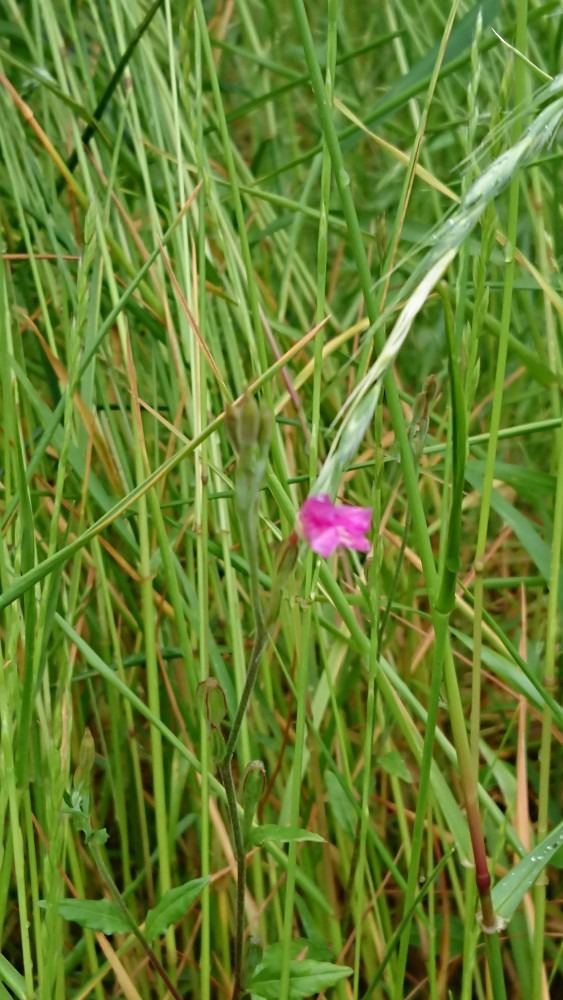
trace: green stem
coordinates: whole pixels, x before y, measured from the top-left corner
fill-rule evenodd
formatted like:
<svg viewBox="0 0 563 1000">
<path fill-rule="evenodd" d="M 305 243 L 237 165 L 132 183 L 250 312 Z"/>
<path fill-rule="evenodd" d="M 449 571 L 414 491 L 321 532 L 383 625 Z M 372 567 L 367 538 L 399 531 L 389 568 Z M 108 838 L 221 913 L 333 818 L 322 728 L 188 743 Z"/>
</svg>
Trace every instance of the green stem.
<svg viewBox="0 0 563 1000">
<path fill-rule="evenodd" d="M 268 631 L 265 621 L 260 592 L 257 528 L 259 492 L 267 471 L 267 445 L 264 435 L 265 421 L 254 404 L 247 399 L 237 417 L 232 413 L 234 438 L 238 440 L 239 450 L 235 480 L 234 503 L 249 571 L 250 597 L 255 627 L 255 637 L 243 688 L 225 750 L 218 764 L 219 774 L 225 790 L 232 831 L 234 852 L 237 866 L 237 886 L 236 891 L 234 973 L 232 1000 L 237 1000 L 242 990 L 246 876 L 246 857 L 245 840 L 241 826 L 232 769 L 232 762 L 241 729 L 255 684 L 262 654 L 268 641 Z M 242 430 L 240 439 L 236 430 L 238 419 Z"/>
<path fill-rule="evenodd" d="M 376 723 L 376 685 L 382 629 L 379 624 L 378 612 L 379 606 L 378 600 L 381 577 L 381 544 L 378 544 L 370 568 L 371 615 L 372 619 L 368 668 L 364 752 L 364 771 L 361 800 L 361 815 L 358 823 L 350 870 L 349 884 L 350 892 L 346 901 L 347 907 L 351 914 L 354 908 L 355 936 L 353 998 L 359 998 L 362 940 L 362 890 L 364 882 L 366 863 L 366 842 L 368 825 L 370 820 L 370 800 L 374 735 Z M 374 506 L 374 513 L 380 513 L 380 495 L 377 489 Z M 352 889 L 357 886 L 356 906 L 352 907 Z"/>
<path fill-rule="evenodd" d="M 253 650 L 251 656 L 251 662 L 254 656 L 258 638 L 261 633 L 265 633 L 264 616 L 260 592 L 256 522 L 258 516 L 255 502 L 250 515 L 247 509 L 239 507 L 236 501 L 236 489 L 235 491 L 235 505 L 238 509 L 240 530 L 247 557 L 249 574 L 250 594 L 251 603 L 257 631 Z M 264 642 L 267 638 L 267 634 L 264 634 Z"/>
<path fill-rule="evenodd" d="M 486 934 L 486 944 L 487 964 L 491 981 L 492 997 L 496 1000 L 504 1000 L 506 993 L 504 973 L 500 943 L 498 930 L 491 934 Z"/>
<path fill-rule="evenodd" d="M 233 1000 L 237 1000 L 242 988 L 242 976 L 244 933 L 244 914 L 246 883 L 246 852 L 239 815 L 232 770 L 232 761 L 242 725 L 258 673 L 261 657 L 268 639 L 268 633 L 263 621 L 263 614 L 260 606 L 256 633 L 245 682 L 222 761 L 218 765 L 219 774 L 225 790 L 229 815 L 232 829 L 234 850 L 237 869 L 237 882 L 235 912 L 235 950 L 234 963 Z M 258 573 L 254 560 L 250 559 L 252 581 L 252 568 L 254 564 L 256 589 L 258 585 Z"/>
<path fill-rule="evenodd" d="M 471 1000 L 473 993 L 473 977 L 476 960 L 476 931 L 474 919 L 476 900 L 476 886 L 473 873 L 469 868 L 464 868 L 464 931 L 462 965 L 462 978 L 461 991 L 459 1000 Z"/>
<path fill-rule="evenodd" d="M 232 771 L 232 755 L 218 765 L 219 774 L 225 790 L 229 815 L 232 831 L 235 857 L 237 868 L 237 886 L 235 912 L 235 935 L 234 972 L 232 1000 L 237 1000 L 242 988 L 243 947 L 244 943 L 244 913 L 246 882 L 246 854 Z"/>
<path fill-rule="evenodd" d="M 291 799 L 290 822 L 292 826 L 298 826 L 301 797 L 301 780 L 303 764 L 303 755 L 308 695 L 308 659 L 310 647 L 310 640 L 312 608 L 308 607 L 304 612 L 302 618 L 302 628 L 299 645 L 300 653 L 297 669 L 297 690 L 296 694 L 297 708 Z M 289 846 L 284 919 L 284 931 L 279 996 L 280 1000 L 289 1000 L 290 957 L 290 946 L 294 917 L 294 899 L 297 865 L 297 845 L 294 840 Z M 306 587 L 309 594 L 312 588 L 313 555 L 310 551 L 307 561 L 306 578 Z"/>
<path fill-rule="evenodd" d="M 176 1000 L 183 1000 L 167 973 L 134 919 L 121 895 L 117 886 L 110 872 L 105 863 L 98 845 L 91 842 L 88 846 L 97 869 L 104 882 L 108 887 L 115 902 L 130 926 L 132 932 L 143 948 L 153 966 L 165 984 L 172 997 Z"/>
<path fill-rule="evenodd" d="M 411 861 L 409 865 L 408 879 L 403 902 L 404 933 L 401 934 L 397 967 L 395 971 L 395 1000 L 403 1000 L 404 992 L 404 980 L 410 940 L 410 926 L 418 884 L 419 863 L 422 851 L 427 805 L 430 786 L 430 776 L 434 747 L 434 733 L 436 728 L 445 651 L 448 647 L 448 632 L 449 616 L 442 614 L 433 616 L 435 634 L 434 653 L 425 733 L 426 737 L 424 741 L 420 766 L 419 791 L 413 829 L 411 851 Z M 429 733 L 433 734 L 431 738 L 427 738 Z"/>
<path fill-rule="evenodd" d="M 262 621 L 258 623 L 244 686 L 230 732 L 222 762 L 224 764 L 231 761 L 234 755 L 241 728 L 257 676 L 261 657 L 268 640 L 268 632 Z"/>
<path fill-rule="evenodd" d="M 456 751 L 465 807 L 473 851 L 476 873 L 476 882 L 483 910 L 483 921 L 486 928 L 493 928 L 495 921 L 489 906 L 490 882 L 481 820 L 478 802 L 478 790 L 474 776 L 465 719 L 453 657 L 450 649 L 444 660 L 444 680 L 453 739 Z"/>
</svg>

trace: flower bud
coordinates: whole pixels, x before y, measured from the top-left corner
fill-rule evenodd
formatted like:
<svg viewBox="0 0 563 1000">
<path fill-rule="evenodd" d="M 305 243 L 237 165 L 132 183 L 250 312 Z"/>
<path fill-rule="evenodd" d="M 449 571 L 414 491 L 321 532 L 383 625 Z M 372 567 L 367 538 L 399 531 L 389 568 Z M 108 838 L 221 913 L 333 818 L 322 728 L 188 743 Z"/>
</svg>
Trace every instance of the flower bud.
<svg viewBox="0 0 563 1000">
<path fill-rule="evenodd" d="M 386 256 L 388 248 L 388 242 L 387 223 L 385 215 L 381 215 L 377 220 L 376 227 L 375 238 L 378 255 L 381 262 L 383 262 Z"/>
<path fill-rule="evenodd" d="M 210 677 L 200 683 L 197 688 L 196 694 L 201 710 L 206 718 L 211 730 L 218 730 L 227 715 L 227 704 L 225 694 L 219 682 L 214 678 Z"/>
<path fill-rule="evenodd" d="M 274 420 L 273 414 L 268 410 L 263 409 L 260 414 L 260 424 L 258 434 L 258 443 L 262 453 L 267 453 L 271 443 Z"/>
<path fill-rule="evenodd" d="M 226 743 L 220 729 L 216 727 L 212 727 L 210 733 L 210 752 L 212 760 L 216 762 L 220 762 L 225 758 Z"/>
<path fill-rule="evenodd" d="M 252 760 L 247 767 L 243 779 L 243 807 L 244 811 L 243 826 L 243 839 L 246 843 L 250 831 L 256 810 L 266 786 L 266 773 L 265 766 L 261 760 Z"/>
<path fill-rule="evenodd" d="M 225 418 L 224 422 L 226 431 L 234 451 L 238 454 L 239 450 L 238 433 L 238 424 L 237 411 L 235 407 L 227 404 L 225 411 Z"/>
<path fill-rule="evenodd" d="M 264 950 L 262 940 L 258 937 L 254 935 L 250 935 L 248 939 L 245 964 L 246 970 L 246 979 L 250 979 L 252 975 L 262 960 Z"/>
<path fill-rule="evenodd" d="M 270 624 L 277 618 L 281 602 L 283 589 L 296 565 L 299 553 L 298 535 L 293 531 L 287 538 L 282 540 L 275 557 L 272 578 L 272 585 L 266 613 L 266 624 Z"/>
<path fill-rule="evenodd" d="M 264 423 L 263 416 L 257 403 L 253 396 L 245 394 L 240 402 L 235 406 L 226 407 L 225 423 L 231 442 L 238 454 L 243 455 L 249 452 L 260 441 L 262 428 Z"/>
<path fill-rule="evenodd" d="M 242 452 L 252 447 L 257 443 L 261 424 L 261 414 L 257 403 L 253 396 L 245 395 L 237 410 L 238 420 L 238 434 L 239 450 Z"/>
<path fill-rule="evenodd" d="M 227 406 L 225 414 L 225 425 L 230 440 L 239 458 L 240 464 L 249 469 L 259 456 L 266 456 L 271 442 L 273 421 L 273 415 L 270 411 L 261 409 L 253 396 L 246 394 L 236 406 Z"/>
<path fill-rule="evenodd" d="M 79 752 L 79 762 L 75 772 L 73 782 L 75 789 L 80 790 L 88 784 L 91 772 L 95 759 L 95 746 L 93 737 L 90 730 L 87 726 L 81 741 Z"/>
</svg>

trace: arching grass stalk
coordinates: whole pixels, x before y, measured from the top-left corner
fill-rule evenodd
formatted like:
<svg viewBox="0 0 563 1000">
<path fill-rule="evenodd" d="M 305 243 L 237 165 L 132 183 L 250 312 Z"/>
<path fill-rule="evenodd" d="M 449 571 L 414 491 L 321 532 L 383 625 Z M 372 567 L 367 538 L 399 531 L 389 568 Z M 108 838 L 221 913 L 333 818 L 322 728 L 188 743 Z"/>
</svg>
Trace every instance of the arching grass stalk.
<svg viewBox="0 0 563 1000">
<path fill-rule="evenodd" d="M 511 181 L 519 169 L 535 161 L 551 144 L 563 120 L 563 73 L 541 92 L 547 102 L 517 142 L 492 162 L 467 191 L 457 209 L 435 232 L 432 247 L 402 286 L 400 296 L 406 302 L 388 338 L 384 340 L 383 327 L 395 308 L 393 302 L 380 316 L 377 312 L 373 288 L 354 204 L 347 186 L 340 175 L 339 191 L 371 325 L 367 335 L 375 340 L 378 357 L 350 395 L 340 415 L 341 422 L 315 486 L 315 492 L 334 492 L 343 472 L 356 454 L 375 411 L 383 383 L 399 448 L 407 493 L 429 591 L 434 591 L 436 583 L 435 567 L 418 490 L 416 472 L 396 386 L 390 369 L 407 338 L 414 321 L 429 295 L 458 254 L 460 248 L 489 205 Z M 342 171 L 342 155 L 332 122 L 325 118 L 326 110 L 318 103 L 324 128 L 332 132 L 331 155 Z M 319 72 L 313 50 L 310 63 L 313 84 Z M 309 36 L 303 39 L 306 54 L 312 41 L 304 12 L 303 15 Z M 294 0 L 297 15 L 301 10 L 301 0 Z"/>
</svg>

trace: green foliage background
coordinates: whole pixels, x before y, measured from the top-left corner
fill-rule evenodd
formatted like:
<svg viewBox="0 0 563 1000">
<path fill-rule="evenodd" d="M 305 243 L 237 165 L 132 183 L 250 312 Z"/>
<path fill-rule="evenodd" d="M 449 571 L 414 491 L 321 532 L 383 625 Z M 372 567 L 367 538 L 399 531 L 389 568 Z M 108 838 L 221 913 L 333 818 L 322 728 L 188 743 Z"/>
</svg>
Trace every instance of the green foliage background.
<svg viewBox="0 0 563 1000">
<path fill-rule="evenodd" d="M 250 386 L 277 420 L 257 526 L 264 601 L 272 586 L 276 555 L 329 451 L 351 395 L 376 355 L 359 258 L 365 252 L 383 336 L 388 336 L 437 233 L 472 184 L 561 93 L 548 82 L 560 72 L 563 29 L 559 4 L 483 2 L 456 6 L 441 2 L 307 5 L 308 18 L 343 163 L 337 168 L 313 89 L 301 3 L 122 3 L 118 0 L 0 0 L 0 267 L 1 519 L 0 996 L 51 998 L 170 995 L 133 934 L 103 936 L 59 911 L 65 896 L 94 901 L 110 895 L 106 870 L 138 923 L 173 888 L 208 875 L 199 898 L 156 941 L 156 955 L 182 997 L 231 995 L 234 867 L 227 816 L 195 690 L 210 675 L 222 686 L 231 719 L 244 681 L 253 631 L 246 556 L 232 502 L 234 458 L 224 427 L 225 408 Z M 388 386 L 338 487 L 341 500 L 374 508 L 374 551 L 367 563 L 343 551 L 321 569 L 304 549 L 283 595 L 237 752 L 240 774 L 252 758 L 264 760 L 268 779 L 256 821 L 276 827 L 298 825 L 324 842 L 269 840 L 249 854 L 246 923 L 257 952 L 266 947 L 260 983 L 292 961 L 287 996 L 385 997 L 487 997 L 483 938 L 479 935 L 464 795 L 457 768 L 447 694 L 441 691 L 431 773 L 420 767 L 433 670 L 432 584 L 419 561 L 426 550 L 443 568 L 455 458 L 447 333 L 453 333 L 468 437 L 460 523 L 456 601 L 447 624 L 463 708 L 478 756 L 479 797 L 493 882 L 502 879 L 561 819 L 561 525 L 563 514 L 561 399 L 562 240 L 560 147 L 556 137 L 521 169 L 508 170 L 506 191 L 486 187 L 483 215 L 424 304 L 391 371 L 404 433 L 410 437 L 424 521 L 415 519 Z M 561 986 L 560 854 L 554 850 L 531 893 L 500 935 L 502 965 L 509 997 L 557 996 Z M 92 827 L 109 833 L 94 858 L 64 808 L 86 726 L 96 743 L 87 805 Z M 426 803 L 421 865 L 413 851 L 413 819 L 419 802 Z M 403 905 L 409 878 L 419 882 L 411 923 Z M 336 981 L 334 964 L 354 970 Z"/>
</svg>

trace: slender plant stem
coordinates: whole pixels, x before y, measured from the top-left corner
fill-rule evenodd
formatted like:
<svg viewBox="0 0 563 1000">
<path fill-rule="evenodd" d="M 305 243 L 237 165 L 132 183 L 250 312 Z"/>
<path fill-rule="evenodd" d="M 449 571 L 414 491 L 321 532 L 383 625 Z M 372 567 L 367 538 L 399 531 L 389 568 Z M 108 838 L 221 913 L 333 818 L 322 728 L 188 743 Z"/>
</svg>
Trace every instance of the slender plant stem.
<svg viewBox="0 0 563 1000">
<path fill-rule="evenodd" d="M 381 547 L 379 542 L 371 564 L 370 592 L 372 596 L 372 620 L 368 666 L 364 753 L 364 777 L 362 785 L 361 810 L 353 852 L 349 882 L 350 887 L 357 886 L 355 922 L 355 941 L 353 995 L 355 1000 L 359 997 L 360 983 L 360 966 L 362 943 L 362 888 L 365 876 L 366 856 L 365 844 L 369 819 L 369 800 L 371 789 L 376 703 L 376 680 L 379 661 L 381 629 L 378 614 L 379 604 L 377 600 L 380 574 Z M 379 490 L 377 490 L 374 508 L 374 515 L 379 514 L 380 502 Z M 347 899 L 347 907 L 351 904 Z"/>
<path fill-rule="evenodd" d="M 234 850 L 237 869 L 237 885 L 235 911 L 235 933 L 234 968 L 232 1000 L 237 1000 L 242 988 L 244 932 L 244 913 L 246 882 L 246 854 L 239 814 L 236 792 L 232 772 L 232 755 L 218 764 L 219 774 L 226 793 L 227 805 L 232 829 Z"/>
<path fill-rule="evenodd" d="M 233 1000 L 237 1000 L 242 987 L 244 931 L 244 913 L 246 882 L 246 850 L 243 837 L 232 771 L 232 762 L 241 728 L 257 677 L 262 654 L 268 640 L 268 633 L 263 621 L 262 607 L 258 604 L 260 616 L 244 685 L 223 757 L 218 766 L 219 774 L 225 789 L 229 814 L 233 836 L 234 851 L 237 868 L 237 880 L 235 914 L 236 918 L 234 976 L 233 985 Z M 256 588 L 258 584 L 258 575 L 256 570 L 255 577 Z"/>
<path fill-rule="evenodd" d="M 444 658 L 448 645 L 448 630 L 449 616 L 443 614 L 434 618 L 435 639 L 430 691 L 428 701 L 427 726 L 426 733 L 435 731 L 437 719 Z M 411 862 L 408 873 L 408 879 L 403 902 L 403 915 L 408 929 L 414 912 L 414 902 L 418 885 L 418 870 L 420 857 L 422 852 L 426 809 L 417 807 L 413 829 L 411 851 Z M 404 931 L 400 939 L 398 960 L 395 972 L 395 988 L 394 995 L 397 1000 L 403 1000 L 404 992 L 404 980 L 411 932 Z M 424 739 L 419 780 L 419 801 L 428 801 L 430 770 L 434 752 L 433 740 Z"/>
<path fill-rule="evenodd" d="M 143 948 L 153 966 L 165 984 L 171 995 L 176 1000 L 184 1000 L 140 929 L 122 897 L 120 892 L 109 870 L 106 865 L 101 852 L 97 844 L 91 842 L 88 846 L 96 866 L 103 880 L 109 888 L 114 900 L 128 923 L 132 932 Z"/>
<path fill-rule="evenodd" d="M 258 409 L 255 401 L 245 398 L 240 410 L 231 412 L 233 440 L 238 451 L 237 467 L 235 475 L 234 502 L 249 570 L 250 599 L 255 625 L 255 636 L 244 684 L 226 746 L 218 765 L 219 773 L 225 789 L 232 830 L 237 870 L 235 917 L 235 940 L 233 1000 L 237 1000 L 243 985 L 243 955 L 246 879 L 246 849 L 239 815 L 232 769 L 233 757 L 258 673 L 261 657 L 268 640 L 268 634 L 260 593 L 257 525 L 259 492 L 267 469 L 268 420 Z"/>
<path fill-rule="evenodd" d="M 152 583 L 150 567 L 151 534 L 149 527 L 148 499 L 144 495 L 139 506 L 140 566 L 141 573 L 142 619 L 146 635 L 145 648 L 148 706 L 154 717 L 161 717 L 158 659 L 156 645 L 155 605 L 152 596 Z M 170 889 L 172 884 L 170 846 L 168 831 L 168 808 L 164 770 L 164 757 L 162 735 L 156 728 L 151 727 L 151 744 L 156 832 L 159 854 L 159 887 L 161 896 Z M 135 374 L 132 362 L 131 344 L 128 338 L 124 337 L 133 405 L 134 453 L 136 475 L 140 482 L 147 469 L 147 457 Z M 175 969 L 176 948 L 173 928 L 169 927 L 166 932 L 166 946 L 169 968 Z"/>
<path fill-rule="evenodd" d="M 235 951 L 233 992 L 233 1000 L 236 1000 L 242 987 L 242 976 L 244 933 L 244 911 L 246 884 L 246 850 L 243 838 L 232 771 L 232 762 L 241 728 L 257 677 L 260 664 L 261 657 L 268 640 L 268 633 L 263 621 L 263 615 L 260 607 L 257 629 L 244 685 L 223 757 L 218 766 L 220 776 L 226 792 L 227 802 L 233 835 L 234 849 L 237 868 Z M 256 587 L 258 582 L 258 575 L 256 570 L 255 576 Z"/>
<path fill-rule="evenodd" d="M 297 827 L 301 798 L 301 780 L 307 704 L 308 680 L 308 661 L 310 642 L 312 607 L 307 607 L 302 616 L 299 659 L 297 665 L 297 715 L 295 733 L 295 749 L 293 765 L 293 782 L 291 795 L 290 824 Z M 292 934 L 294 915 L 294 898 L 297 864 L 297 846 L 294 840 L 290 845 L 288 855 L 288 867 L 286 891 L 282 961 L 279 994 L 280 1000 L 288 1000 L 290 980 L 289 944 Z M 309 552 L 306 570 L 306 580 L 312 588 L 313 570 L 313 553 Z"/>
<path fill-rule="evenodd" d="M 268 632 L 262 622 L 257 629 L 246 676 L 244 687 L 240 698 L 223 757 L 222 762 L 230 761 L 234 755 L 242 724 L 247 710 L 258 673 L 261 657 L 268 640 Z"/>
</svg>

